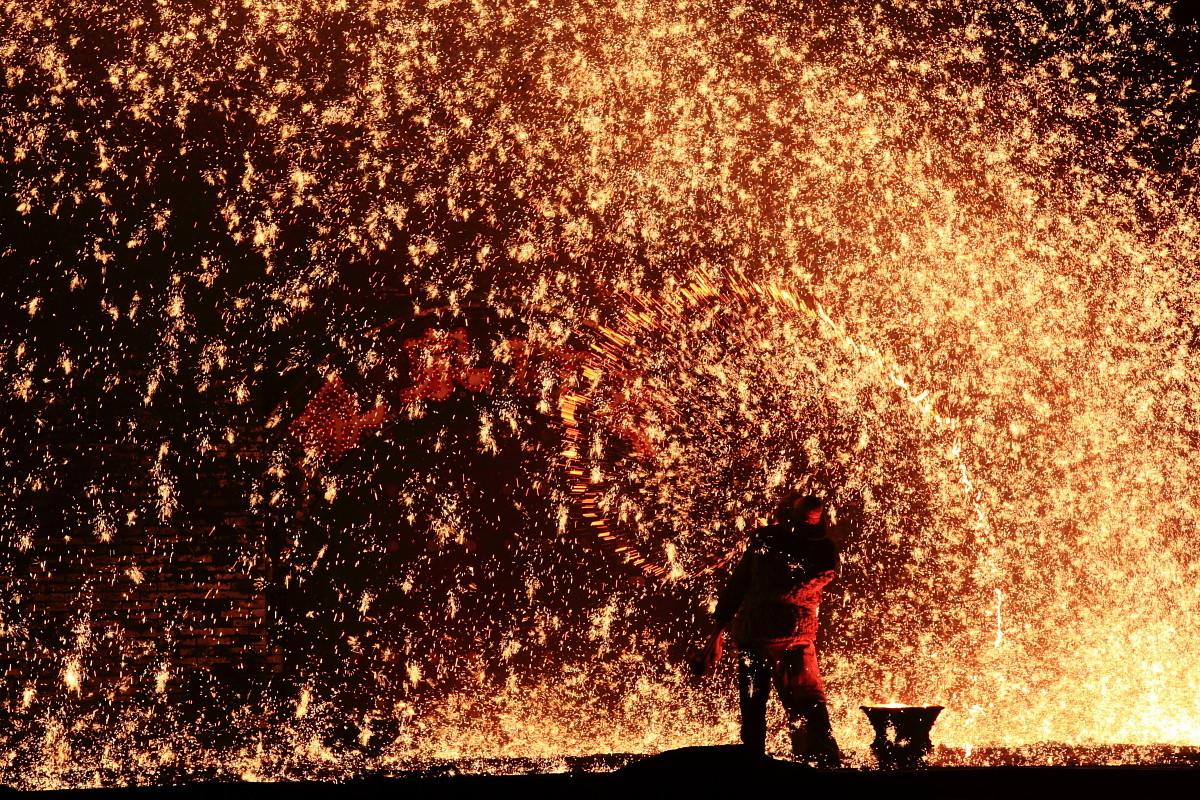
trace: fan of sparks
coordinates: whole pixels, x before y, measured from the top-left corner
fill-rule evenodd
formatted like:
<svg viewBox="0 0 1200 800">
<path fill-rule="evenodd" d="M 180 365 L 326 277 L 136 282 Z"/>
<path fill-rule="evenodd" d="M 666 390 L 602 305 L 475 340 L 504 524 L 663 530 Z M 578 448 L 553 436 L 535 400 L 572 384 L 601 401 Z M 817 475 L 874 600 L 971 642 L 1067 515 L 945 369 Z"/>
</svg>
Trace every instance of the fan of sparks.
<svg viewBox="0 0 1200 800">
<path fill-rule="evenodd" d="M 846 743 L 867 741 L 860 702 L 942 703 L 938 741 L 959 745 L 1052 742 L 1200 743 L 1199 633 L 1183 622 L 1200 614 L 1197 453 L 1200 442 L 1200 290 L 1194 89 L 1177 53 L 1195 36 L 1164 3 L 838 3 L 461 0 L 134 2 L 11 2 L 0 17 L 2 222 L 4 339 L 6 518 L 27 521 L 48 489 L 67 497 L 75 528 L 66 542 L 25 521 L 6 523 L 4 642 L 19 674 L 50 673 L 77 695 L 113 643 L 81 594 L 68 636 L 42 641 L 20 621 L 25 561 L 91 566 L 89 546 L 179 523 L 179 493 L 209 453 L 240 447 L 247 431 L 269 431 L 255 474 L 228 488 L 248 514 L 288 518 L 269 578 L 262 542 L 246 541 L 234 563 L 289 590 L 326 581 L 282 643 L 307 682 L 290 726 L 346 717 L 369 739 L 380 718 L 396 722 L 391 760 L 653 750 L 732 737 L 732 696 L 687 683 L 681 664 L 728 561 L 782 488 L 799 486 L 831 498 L 846 564 L 826 603 L 822 657 Z M 132 453 L 148 503 L 115 477 L 71 474 L 47 421 L 68 407 L 104 448 Z M 153 693 L 185 667 L 166 641 L 136 655 L 154 669 L 127 679 Z M 238 771 L 293 775 L 338 761 L 316 745 L 270 759 Z M 47 691 L 21 688 L 23 713 L 38 714 Z"/>
</svg>

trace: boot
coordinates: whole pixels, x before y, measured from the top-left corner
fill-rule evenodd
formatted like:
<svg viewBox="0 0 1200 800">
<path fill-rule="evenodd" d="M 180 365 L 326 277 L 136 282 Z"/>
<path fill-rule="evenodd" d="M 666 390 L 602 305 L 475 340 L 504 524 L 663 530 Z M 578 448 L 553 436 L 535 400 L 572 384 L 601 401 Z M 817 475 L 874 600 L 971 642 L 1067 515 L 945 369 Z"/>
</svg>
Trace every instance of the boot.
<svg viewBox="0 0 1200 800">
<path fill-rule="evenodd" d="M 799 759 L 809 762 L 822 769 L 835 769 L 841 767 L 841 753 L 833 734 L 826 703 L 815 703 L 805 711 L 803 728 L 792 731 L 792 753 Z"/>
</svg>

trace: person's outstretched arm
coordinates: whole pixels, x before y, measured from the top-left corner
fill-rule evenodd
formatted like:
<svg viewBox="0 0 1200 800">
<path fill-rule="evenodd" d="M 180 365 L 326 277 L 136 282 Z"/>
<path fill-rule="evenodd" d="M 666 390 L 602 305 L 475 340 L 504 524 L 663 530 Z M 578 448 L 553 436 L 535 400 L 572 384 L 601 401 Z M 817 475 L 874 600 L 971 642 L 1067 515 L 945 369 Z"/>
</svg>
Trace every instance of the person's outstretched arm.
<svg viewBox="0 0 1200 800">
<path fill-rule="evenodd" d="M 718 594 L 716 607 L 714 613 L 714 618 L 719 630 L 724 630 L 730 625 L 740 606 L 745 595 L 749 583 L 750 573 L 751 552 L 748 548 L 742 555 L 726 583 Z"/>
<path fill-rule="evenodd" d="M 742 556 L 723 588 L 718 594 L 717 605 L 714 614 L 715 630 L 710 634 L 694 664 L 693 671 L 700 675 L 708 673 L 719 660 L 723 652 L 724 633 L 731 623 L 743 599 L 749 582 L 750 572 L 750 554 L 748 550 Z"/>
</svg>

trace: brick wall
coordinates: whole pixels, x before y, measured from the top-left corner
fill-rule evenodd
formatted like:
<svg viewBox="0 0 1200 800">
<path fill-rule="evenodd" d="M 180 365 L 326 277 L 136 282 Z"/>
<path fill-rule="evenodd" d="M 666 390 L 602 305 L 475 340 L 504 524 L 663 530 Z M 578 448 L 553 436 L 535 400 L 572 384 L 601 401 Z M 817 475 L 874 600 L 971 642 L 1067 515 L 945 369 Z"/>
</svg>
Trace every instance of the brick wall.
<svg viewBox="0 0 1200 800">
<path fill-rule="evenodd" d="M 9 710 L 35 712 L 49 704 L 75 700 L 113 701 L 128 693 L 198 701 L 197 684 L 210 686 L 216 696 L 261 686 L 282 667 L 280 649 L 269 637 L 267 589 L 272 577 L 267 517 L 252 512 L 249 499 L 255 475 L 261 475 L 266 459 L 265 431 L 244 429 L 212 449 L 164 454 L 151 445 L 157 436 L 143 436 L 141 441 L 115 441 L 112 426 L 96 426 L 94 435 L 81 436 L 78 426 L 52 445 L 54 469 L 35 481 L 27 503 L 19 503 L 6 540 L 8 576 L 0 644 L 7 662 L 4 700 Z M 162 411 L 149 407 L 139 415 L 140 429 L 152 429 Z"/>
</svg>

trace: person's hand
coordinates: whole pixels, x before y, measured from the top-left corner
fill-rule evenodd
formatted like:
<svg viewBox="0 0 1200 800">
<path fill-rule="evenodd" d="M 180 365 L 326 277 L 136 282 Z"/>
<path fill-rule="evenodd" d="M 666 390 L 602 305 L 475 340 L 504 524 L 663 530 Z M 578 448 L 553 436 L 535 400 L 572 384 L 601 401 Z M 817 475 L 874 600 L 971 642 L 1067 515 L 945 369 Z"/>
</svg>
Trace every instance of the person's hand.
<svg viewBox="0 0 1200 800">
<path fill-rule="evenodd" d="M 712 635 L 703 648 L 692 661 L 692 673 L 699 677 L 710 673 L 722 656 L 724 631 L 719 630 Z"/>
</svg>

